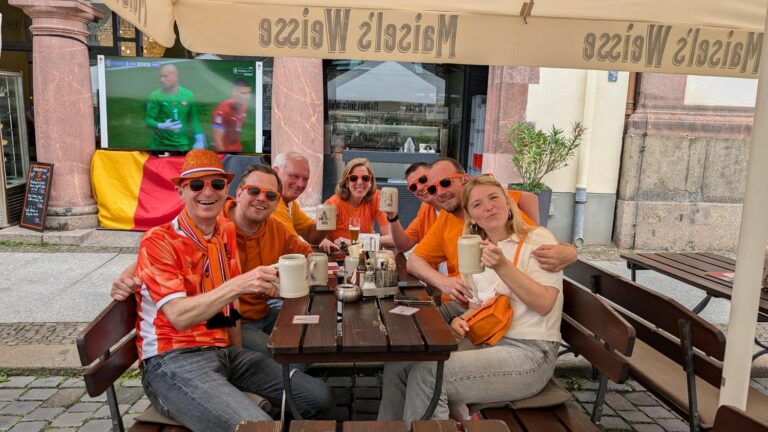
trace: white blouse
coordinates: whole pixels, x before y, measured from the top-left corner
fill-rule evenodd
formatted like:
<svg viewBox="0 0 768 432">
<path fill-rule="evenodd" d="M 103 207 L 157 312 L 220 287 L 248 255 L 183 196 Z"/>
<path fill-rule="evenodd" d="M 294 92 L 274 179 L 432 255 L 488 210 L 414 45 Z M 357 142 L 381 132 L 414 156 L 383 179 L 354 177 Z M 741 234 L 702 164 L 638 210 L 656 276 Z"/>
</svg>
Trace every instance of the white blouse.
<svg viewBox="0 0 768 432">
<path fill-rule="evenodd" d="M 559 342 L 561 340 L 560 327 L 563 303 L 562 282 L 562 272 L 550 272 L 542 269 L 538 261 L 533 255 L 533 251 L 543 244 L 559 244 L 551 232 L 545 228 L 540 227 L 528 233 L 519 256 L 517 267 L 528 276 L 542 285 L 554 287 L 559 291 L 555 304 L 547 315 L 542 315 L 530 309 L 514 294 L 510 290 L 493 269 L 488 268 L 482 273 L 469 276 L 463 276 L 473 293 L 472 302 L 482 304 L 497 293 L 509 296 L 513 310 L 513 322 L 504 336 L 508 338 L 542 340 Z M 513 261 L 520 238 L 514 233 L 509 238 L 498 243 L 506 258 Z"/>
</svg>

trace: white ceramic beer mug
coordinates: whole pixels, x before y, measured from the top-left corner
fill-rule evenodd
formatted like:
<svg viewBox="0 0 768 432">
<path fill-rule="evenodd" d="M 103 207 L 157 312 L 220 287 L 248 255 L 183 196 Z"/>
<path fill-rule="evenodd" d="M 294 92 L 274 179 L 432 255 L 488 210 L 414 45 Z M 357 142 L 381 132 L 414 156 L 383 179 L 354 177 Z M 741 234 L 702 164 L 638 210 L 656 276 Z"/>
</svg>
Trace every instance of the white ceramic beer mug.
<svg viewBox="0 0 768 432">
<path fill-rule="evenodd" d="M 380 210 L 386 212 L 393 212 L 398 211 L 398 189 L 390 187 L 383 187 L 380 192 Z"/>
<path fill-rule="evenodd" d="M 481 237 L 478 235 L 461 235 L 457 243 L 459 272 L 466 275 L 478 274 L 484 272 L 484 267 L 481 261 L 483 247 L 481 244 Z"/>
<path fill-rule="evenodd" d="M 309 290 L 307 270 L 307 260 L 305 256 L 301 254 L 287 254 L 281 256 L 278 261 L 279 283 L 280 298 L 295 298 L 305 296 L 309 294 Z"/>
<path fill-rule="evenodd" d="M 309 286 L 324 286 L 328 284 L 328 256 L 324 253 L 310 253 L 307 258 L 309 273 Z"/>
<path fill-rule="evenodd" d="M 327 204 L 319 204 L 316 209 L 316 226 L 317 230 L 322 231 L 332 231 L 336 229 L 336 209 L 333 205 Z"/>
</svg>

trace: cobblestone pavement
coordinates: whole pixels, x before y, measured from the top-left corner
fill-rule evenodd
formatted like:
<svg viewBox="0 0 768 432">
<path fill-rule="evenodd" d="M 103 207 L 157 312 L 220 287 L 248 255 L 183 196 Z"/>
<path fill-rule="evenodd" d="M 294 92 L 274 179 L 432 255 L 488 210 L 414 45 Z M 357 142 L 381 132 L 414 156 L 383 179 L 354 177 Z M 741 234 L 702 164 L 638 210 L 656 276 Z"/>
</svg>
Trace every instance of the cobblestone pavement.
<svg viewBox="0 0 768 432">
<path fill-rule="evenodd" d="M 0 423 L 0 431 L 21 432 L 55 431 L 64 432 L 111 432 L 110 414 L 105 395 L 91 397 L 86 394 L 82 378 L 70 378 L 59 376 L 21 376 L 0 376 Z M 635 382 L 631 381 L 622 385 L 610 384 L 601 424 L 604 431 L 670 432 L 688 432 L 688 424 Z M 326 377 L 326 381 L 332 389 L 337 405 L 334 417 L 338 420 L 371 420 L 376 418 L 381 394 L 381 376 L 379 371 L 369 369 L 365 373 L 342 376 L 328 376 L 341 371 L 336 368 L 329 369 L 319 368 L 313 370 L 315 374 Z M 124 424 L 127 429 L 133 424 L 134 418 L 150 405 L 143 392 L 139 379 L 134 376 L 127 376 L 117 382 L 117 395 Z M 587 412 L 591 412 L 595 398 L 596 382 L 582 377 L 569 376 L 557 378 L 563 386 L 572 390 L 573 396 Z M 768 378 L 752 379 L 752 386 L 763 392 L 768 392 Z"/>
</svg>

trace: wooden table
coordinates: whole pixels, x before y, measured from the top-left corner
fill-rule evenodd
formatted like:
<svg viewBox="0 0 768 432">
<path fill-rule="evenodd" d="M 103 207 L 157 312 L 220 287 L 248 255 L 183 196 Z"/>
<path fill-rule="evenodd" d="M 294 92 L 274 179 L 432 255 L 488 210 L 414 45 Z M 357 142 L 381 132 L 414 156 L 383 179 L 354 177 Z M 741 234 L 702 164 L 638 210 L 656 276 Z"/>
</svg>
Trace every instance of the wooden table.
<svg viewBox="0 0 768 432">
<path fill-rule="evenodd" d="M 699 313 L 705 308 L 712 297 L 723 298 L 730 300 L 733 287 L 732 281 L 709 275 L 708 272 L 735 272 L 735 260 L 712 253 L 706 252 L 691 252 L 687 253 L 654 253 L 620 254 L 627 261 L 627 265 L 631 272 L 631 280 L 636 281 L 636 270 L 653 270 L 705 291 L 706 297 L 692 309 L 695 313 Z M 768 287 L 763 287 L 759 304 L 758 321 L 764 322 L 768 320 Z M 756 339 L 755 343 L 763 349 L 754 355 L 753 359 L 768 352 L 768 346 Z"/>
<path fill-rule="evenodd" d="M 337 317 L 337 300 L 332 292 L 314 292 L 309 296 L 285 300 L 267 344 L 274 354 L 275 360 L 283 365 L 283 375 L 287 400 L 295 418 L 301 418 L 294 404 L 289 384 L 289 363 L 372 362 L 409 361 L 437 361 L 436 384 L 434 396 L 423 418 L 430 419 L 439 399 L 442 382 L 443 362 L 449 358 L 451 351 L 457 350 L 457 342 L 434 304 L 412 305 L 420 310 L 412 316 L 397 315 L 387 312 L 396 306 L 392 298 L 382 299 L 366 299 L 353 303 L 342 304 L 341 314 Z M 319 323 L 310 325 L 292 324 L 295 315 L 319 315 Z M 421 290 L 409 290 L 408 294 L 427 298 L 426 291 Z M 341 325 L 337 327 L 337 318 Z"/>
</svg>

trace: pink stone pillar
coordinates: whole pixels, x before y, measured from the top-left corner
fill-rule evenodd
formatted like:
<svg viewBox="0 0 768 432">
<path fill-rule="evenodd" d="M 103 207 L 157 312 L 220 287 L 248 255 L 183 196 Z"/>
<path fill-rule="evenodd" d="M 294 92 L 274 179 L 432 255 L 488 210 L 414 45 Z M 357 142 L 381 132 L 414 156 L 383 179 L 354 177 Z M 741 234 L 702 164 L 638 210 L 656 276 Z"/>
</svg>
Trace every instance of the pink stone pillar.
<svg viewBox="0 0 768 432">
<path fill-rule="evenodd" d="M 311 170 L 310 180 L 307 188 L 299 199 L 302 207 L 313 206 L 320 203 L 322 194 L 324 131 L 323 77 L 322 60 L 318 59 L 274 57 L 272 92 L 272 144 L 271 149 L 273 157 L 279 153 L 287 151 L 298 151 L 309 159 Z"/>
<path fill-rule="evenodd" d="M 98 227 L 97 211 L 90 184 L 90 164 L 95 148 L 95 136 L 87 39 L 88 35 L 87 24 L 97 18 L 104 18 L 104 14 L 87 0 L 10 0 L 9 4 L 20 8 L 33 20 L 30 29 L 33 36 L 33 91 L 35 99 L 35 121 L 37 156 L 39 161 L 51 163 L 55 165 L 46 223 L 46 228 L 66 230 Z"/>
<path fill-rule="evenodd" d="M 489 76 L 484 139 L 483 173 L 492 172 L 502 185 L 520 180 L 519 173 L 511 160 L 512 148 L 507 139 L 509 127 L 512 123 L 524 119 L 527 105 L 529 84 L 537 84 L 539 80 L 539 67 L 527 67 L 489 66 Z"/>
</svg>

